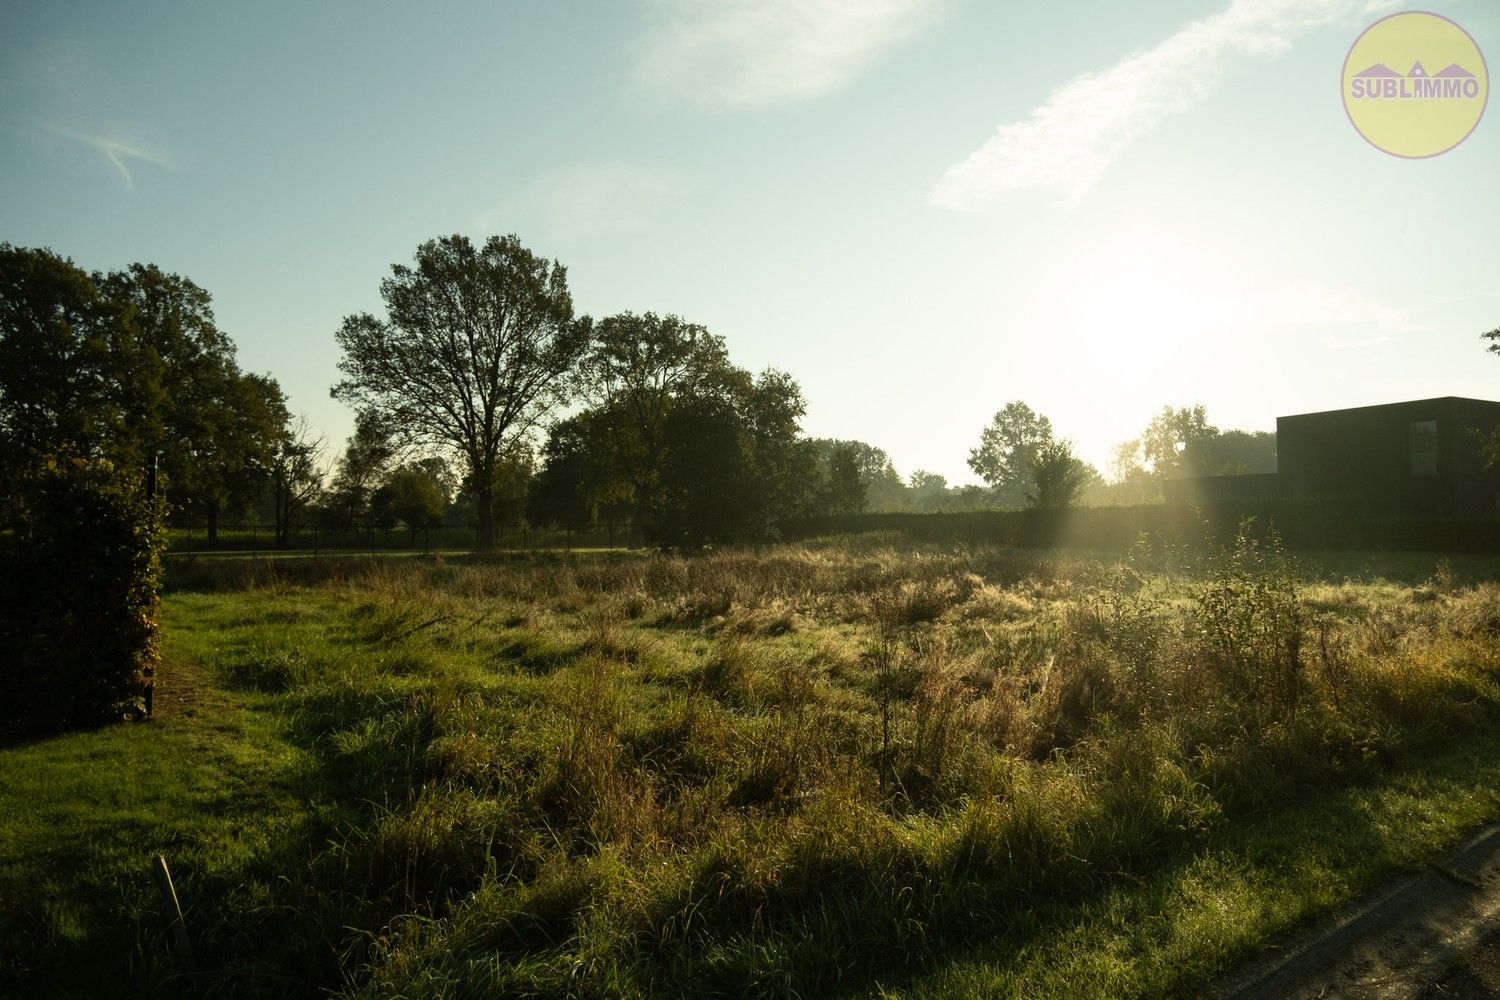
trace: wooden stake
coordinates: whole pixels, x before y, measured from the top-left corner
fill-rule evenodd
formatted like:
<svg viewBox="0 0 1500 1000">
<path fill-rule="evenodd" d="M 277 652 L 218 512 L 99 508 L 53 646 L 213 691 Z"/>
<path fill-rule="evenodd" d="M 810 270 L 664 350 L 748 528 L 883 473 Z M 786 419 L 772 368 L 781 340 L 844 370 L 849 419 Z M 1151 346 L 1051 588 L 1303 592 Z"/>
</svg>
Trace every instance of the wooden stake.
<svg viewBox="0 0 1500 1000">
<path fill-rule="evenodd" d="M 165 857 L 157 854 L 153 859 L 153 873 L 164 904 L 177 946 L 183 960 L 190 964 L 193 962 L 192 950 L 179 902 Z"/>
</svg>

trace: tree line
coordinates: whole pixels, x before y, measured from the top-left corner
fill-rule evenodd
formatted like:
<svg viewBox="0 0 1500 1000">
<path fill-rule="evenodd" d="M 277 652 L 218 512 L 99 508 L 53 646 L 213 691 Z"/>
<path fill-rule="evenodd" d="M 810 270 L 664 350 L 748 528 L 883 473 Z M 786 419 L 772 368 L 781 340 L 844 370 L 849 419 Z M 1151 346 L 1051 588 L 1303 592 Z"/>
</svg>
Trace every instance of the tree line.
<svg viewBox="0 0 1500 1000">
<path fill-rule="evenodd" d="M 796 380 L 775 368 L 754 374 L 733 363 L 723 338 L 674 314 L 625 312 L 597 319 L 575 313 L 566 267 L 524 248 L 516 236 L 492 237 L 479 246 L 458 234 L 423 242 L 409 264 L 395 264 L 379 286 L 385 314 L 349 314 L 334 335 L 342 353 L 332 395 L 355 409 L 355 430 L 336 457 L 303 418 L 292 414 L 274 377 L 241 370 L 232 340 L 216 326 L 208 291 L 149 263 L 90 274 L 50 250 L 0 245 L 0 504 L 15 512 L 38 460 L 67 451 L 138 467 L 157 456 L 176 523 L 203 524 L 213 546 L 220 523 L 244 516 L 271 523 L 280 541 L 311 522 L 327 528 L 477 526 L 480 547 L 494 545 L 497 522 L 624 531 L 646 544 L 681 546 L 772 538 L 787 519 L 845 513 L 1156 503 L 1170 477 L 1275 471 L 1275 435 L 1214 427 L 1202 406 L 1164 407 L 1136 437 L 1117 445 L 1109 478 L 1081 458 L 1045 417 L 1020 399 L 1005 404 L 982 429 L 967 464 L 984 485 L 951 486 L 938 474 L 918 469 L 903 479 L 884 450 L 862 441 L 808 438 L 800 430 L 806 402 Z"/>
<path fill-rule="evenodd" d="M 279 465 L 291 461 L 291 423 L 283 391 L 271 376 L 241 371 L 232 341 L 215 324 L 209 293 L 193 282 L 149 264 L 133 264 L 119 271 L 88 273 L 51 251 L 0 244 L 0 501 L 9 524 L 17 514 L 42 460 L 62 454 L 104 459 L 137 470 L 154 457 L 171 486 L 175 510 L 202 518 L 211 528 L 260 492 Z"/>
</svg>

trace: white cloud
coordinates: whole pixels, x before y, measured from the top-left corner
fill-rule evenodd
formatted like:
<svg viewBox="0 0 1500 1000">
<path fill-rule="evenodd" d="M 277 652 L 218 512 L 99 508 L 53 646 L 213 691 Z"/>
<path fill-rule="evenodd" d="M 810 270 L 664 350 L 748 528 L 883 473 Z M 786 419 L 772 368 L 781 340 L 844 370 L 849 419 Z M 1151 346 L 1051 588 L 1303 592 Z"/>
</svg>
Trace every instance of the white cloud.
<svg viewBox="0 0 1500 1000">
<path fill-rule="evenodd" d="M 933 205 L 960 210 L 979 210 L 994 204 L 1008 191 L 1029 188 L 1055 189 L 1067 203 L 1081 199 L 1131 143 L 1168 117 L 1189 111 L 1215 91 L 1227 67 L 1242 59 L 1272 59 L 1286 51 L 1299 36 L 1311 29 L 1368 12 L 1370 5 L 1354 0 L 1234 0 L 1224 11 L 1186 26 L 1148 51 L 1129 56 L 1103 72 L 1083 74 L 1061 85 L 1023 121 L 1003 126 L 971 156 L 948 169 L 929 197 Z"/>
<path fill-rule="evenodd" d="M 637 78 L 649 88 L 677 100 L 719 110 L 738 110 L 819 96 L 841 88 L 872 63 L 881 52 L 929 23 L 942 0 L 652 0 L 652 25 L 636 68 Z"/>
<path fill-rule="evenodd" d="M 473 224 L 483 233 L 539 229 L 560 242 L 574 242 L 632 229 L 644 222 L 681 186 L 680 177 L 668 168 L 617 161 L 576 163 L 552 169 L 532 178 L 494 208 L 479 215 Z"/>
<path fill-rule="evenodd" d="M 1223 312 L 1234 315 L 1237 327 L 1247 330 L 1271 328 L 1332 328 L 1353 326 L 1378 332 L 1378 336 L 1367 337 L 1352 341 L 1333 342 L 1330 346 L 1359 346 L 1392 340 L 1400 334 L 1430 331 L 1435 327 L 1416 321 L 1408 309 L 1391 305 L 1355 289 L 1309 281 L 1275 288 L 1251 295 L 1226 300 L 1219 304 Z"/>
<path fill-rule="evenodd" d="M 47 130 L 59 136 L 85 145 L 99 151 L 117 169 L 124 179 L 128 190 L 133 190 L 133 178 L 128 161 L 137 160 L 168 169 L 176 169 L 165 156 L 145 149 L 139 145 L 124 142 L 109 136 L 84 133 L 50 123 L 44 123 Z"/>
</svg>

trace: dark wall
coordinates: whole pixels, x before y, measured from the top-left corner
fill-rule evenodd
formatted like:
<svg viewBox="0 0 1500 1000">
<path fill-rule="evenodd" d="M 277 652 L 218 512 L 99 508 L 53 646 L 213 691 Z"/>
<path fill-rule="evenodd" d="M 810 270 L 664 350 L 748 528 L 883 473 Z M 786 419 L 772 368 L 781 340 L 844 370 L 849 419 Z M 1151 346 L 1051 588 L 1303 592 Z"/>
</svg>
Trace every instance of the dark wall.
<svg viewBox="0 0 1500 1000">
<path fill-rule="evenodd" d="M 1500 467 L 1488 467 L 1484 448 L 1500 429 L 1500 403 L 1459 398 L 1454 400 L 1455 440 L 1453 450 L 1454 506 L 1459 516 L 1500 516 Z"/>
<path fill-rule="evenodd" d="M 1500 489 L 1500 471 L 1484 468 L 1480 436 L 1500 422 L 1500 403 L 1445 397 L 1439 398 L 1277 418 L 1278 459 L 1282 490 L 1287 498 L 1337 500 L 1346 503 L 1351 514 L 1452 518 L 1494 516 Z M 1435 422 L 1435 456 L 1429 467 L 1413 452 L 1421 447 L 1414 439 L 1413 423 Z"/>
</svg>

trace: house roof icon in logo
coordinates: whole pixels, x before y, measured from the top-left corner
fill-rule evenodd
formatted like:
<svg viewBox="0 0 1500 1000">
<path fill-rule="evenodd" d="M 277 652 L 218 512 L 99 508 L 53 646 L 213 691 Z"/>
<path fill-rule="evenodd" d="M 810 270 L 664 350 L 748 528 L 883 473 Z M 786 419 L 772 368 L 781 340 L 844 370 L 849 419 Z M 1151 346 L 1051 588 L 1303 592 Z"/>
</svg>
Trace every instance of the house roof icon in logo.
<svg viewBox="0 0 1500 1000">
<path fill-rule="evenodd" d="M 1453 63 L 1433 75 L 1434 78 L 1449 78 L 1472 79 L 1476 78 L 1474 74 L 1466 70 L 1457 64 Z"/>
<path fill-rule="evenodd" d="M 1401 74 L 1389 68 L 1383 63 L 1377 63 L 1354 75 L 1357 78 L 1400 78 Z"/>
<path fill-rule="evenodd" d="M 1424 78 L 1428 76 L 1427 72 L 1420 61 L 1416 61 L 1407 75 L 1410 78 Z"/>
</svg>

